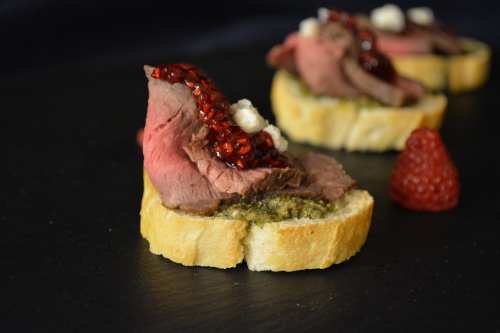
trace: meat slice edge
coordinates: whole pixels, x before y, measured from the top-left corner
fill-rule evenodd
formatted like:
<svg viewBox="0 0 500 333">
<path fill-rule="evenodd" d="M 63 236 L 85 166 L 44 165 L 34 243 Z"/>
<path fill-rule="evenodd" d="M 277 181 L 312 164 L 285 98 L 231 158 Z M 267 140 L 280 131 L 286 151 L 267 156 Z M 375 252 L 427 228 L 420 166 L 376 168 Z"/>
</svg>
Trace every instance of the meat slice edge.
<svg viewBox="0 0 500 333">
<path fill-rule="evenodd" d="M 334 158 L 321 154 L 310 152 L 298 158 L 303 167 L 307 177 L 305 182 L 299 187 L 291 189 L 285 189 L 281 191 L 273 193 L 273 195 L 286 194 L 307 198 L 328 200 L 332 202 L 342 197 L 343 195 L 356 186 L 356 182 L 346 173 L 341 164 L 337 162 Z"/>
</svg>

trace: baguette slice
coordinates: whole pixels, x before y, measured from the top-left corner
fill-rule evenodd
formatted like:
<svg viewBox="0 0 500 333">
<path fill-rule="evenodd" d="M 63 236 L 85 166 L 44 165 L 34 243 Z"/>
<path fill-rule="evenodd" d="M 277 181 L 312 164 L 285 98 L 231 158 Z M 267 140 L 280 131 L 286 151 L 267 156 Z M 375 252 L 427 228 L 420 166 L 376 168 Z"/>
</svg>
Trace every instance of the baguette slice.
<svg viewBox="0 0 500 333">
<path fill-rule="evenodd" d="M 398 72 L 402 75 L 411 78 L 420 82 L 430 89 L 436 91 L 448 89 L 452 92 L 456 93 L 473 90 L 482 85 L 488 78 L 491 54 L 489 47 L 485 44 L 476 40 L 463 38 L 460 41 L 466 53 L 462 55 L 448 56 L 435 55 L 431 54 L 417 55 L 406 55 L 392 56 L 391 59 Z"/>
<path fill-rule="evenodd" d="M 371 221 L 373 205 L 373 199 L 366 190 L 351 190 L 341 200 L 339 209 L 324 219 L 298 219 L 267 223 L 261 226 L 241 220 L 217 218 L 186 214 L 177 210 L 169 209 L 162 205 L 159 194 L 151 183 L 146 173 L 144 173 L 144 192 L 142 200 L 140 229 L 143 237 L 149 241 L 151 252 L 186 266 L 203 266 L 221 268 L 232 268 L 245 260 L 249 269 L 255 271 L 294 271 L 308 269 L 323 269 L 346 260 L 358 252 L 366 240 Z"/>
<path fill-rule="evenodd" d="M 349 151 L 374 151 L 379 152 L 394 149 L 399 150 L 403 149 L 406 140 L 413 130 L 420 127 L 439 128 L 441 124 L 447 101 L 445 95 L 427 95 L 417 103 L 408 107 L 364 106 L 355 100 L 347 99 L 339 99 L 326 96 L 314 96 L 299 79 L 283 70 L 279 70 L 275 75 L 272 85 L 271 94 L 272 107 L 276 117 L 278 126 L 293 140 L 334 149 L 344 148 Z"/>
</svg>

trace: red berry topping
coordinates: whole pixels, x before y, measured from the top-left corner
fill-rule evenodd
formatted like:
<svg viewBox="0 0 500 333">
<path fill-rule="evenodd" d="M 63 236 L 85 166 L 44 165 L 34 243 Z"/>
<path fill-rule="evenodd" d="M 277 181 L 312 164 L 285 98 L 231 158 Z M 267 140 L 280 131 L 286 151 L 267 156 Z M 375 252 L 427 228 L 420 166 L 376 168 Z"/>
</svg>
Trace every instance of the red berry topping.
<svg viewBox="0 0 500 333">
<path fill-rule="evenodd" d="M 368 72 L 382 80 L 388 82 L 392 82 L 396 76 L 396 72 L 390 60 L 383 54 L 376 50 L 366 51 L 360 52 L 358 60 L 362 67 Z"/>
<path fill-rule="evenodd" d="M 436 130 L 421 128 L 413 131 L 406 143 L 405 149 L 399 156 L 392 172 L 390 184 L 390 195 L 393 200 L 406 208 L 419 211 L 443 211 L 455 207 L 458 203 L 460 188 L 458 172 L 452 161 L 446 148 L 443 143 L 439 134 Z"/>
<path fill-rule="evenodd" d="M 339 23 L 347 29 L 353 32 L 359 45 L 358 63 L 368 72 L 382 80 L 388 82 L 392 82 L 396 76 L 396 72 L 390 60 L 376 48 L 376 36 L 370 29 L 360 29 L 357 24 L 355 17 L 344 11 L 331 9 L 329 13 L 329 21 Z"/>
<path fill-rule="evenodd" d="M 242 130 L 232 119 L 229 112 L 230 104 L 226 97 L 222 94 L 210 79 L 197 68 L 188 64 L 165 64 L 155 68 L 151 74 L 153 78 L 164 80 L 171 83 L 182 83 L 190 89 L 197 105 L 199 118 L 209 130 L 208 139 L 210 149 L 215 156 L 231 167 L 242 169 L 261 167 L 273 167 L 282 168 L 287 166 L 287 159 L 274 147 L 272 139 L 268 134 L 262 131 L 251 135 Z"/>
</svg>

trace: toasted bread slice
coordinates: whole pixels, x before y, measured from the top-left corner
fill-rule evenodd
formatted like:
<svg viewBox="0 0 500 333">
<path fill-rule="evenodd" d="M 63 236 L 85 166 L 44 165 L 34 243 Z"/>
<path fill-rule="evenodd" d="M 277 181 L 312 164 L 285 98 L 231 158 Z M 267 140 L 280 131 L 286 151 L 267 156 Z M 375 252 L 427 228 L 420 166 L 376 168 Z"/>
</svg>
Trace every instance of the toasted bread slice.
<svg viewBox="0 0 500 333">
<path fill-rule="evenodd" d="M 299 79 L 285 71 L 281 70 L 276 73 L 272 84 L 271 99 L 278 126 L 293 140 L 336 149 L 343 148 L 350 151 L 382 151 L 394 149 L 401 150 L 404 146 L 405 141 L 413 130 L 420 127 L 438 128 L 441 124 L 447 101 L 446 97 L 442 95 L 427 95 L 414 105 L 407 107 L 393 107 L 373 105 L 366 105 L 355 100 L 312 95 Z"/>
<path fill-rule="evenodd" d="M 449 56 L 445 56 L 429 54 L 419 55 L 404 55 L 392 56 L 391 59 L 397 70 L 402 75 L 420 82 L 430 89 L 436 91 L 448 89 L 452 92 L 456 93 L 473 90 L 482 85 L 488 77 L 490 64 L 491 52 L 488 46 L 481 42 L 471 39 L 463 38 L 461 43 L 466 53 L 461 55 Z"/>
<path fill-rule="evenodd" d="M 308 269 L 322 269 L 346 260 L 358 252 L 366 240 L 371 221 L 373 205 L 373 199 L 366 190 L 351 190 L 339 201 L 339 209 L 323 219 L 296 219 L 257 225 L 246 221 L 193 215 L 167 208 L 162 203 L 158 193 L 144 172 L 144 191 L 142 202 L 140 227 L 142 236 L 149 241 L 150 251 L 186 266 L 203 266 L 221 268 L 232 268 L 245 260 L 249 269 L 256 271 L 294 271 Z"/>
</svg>

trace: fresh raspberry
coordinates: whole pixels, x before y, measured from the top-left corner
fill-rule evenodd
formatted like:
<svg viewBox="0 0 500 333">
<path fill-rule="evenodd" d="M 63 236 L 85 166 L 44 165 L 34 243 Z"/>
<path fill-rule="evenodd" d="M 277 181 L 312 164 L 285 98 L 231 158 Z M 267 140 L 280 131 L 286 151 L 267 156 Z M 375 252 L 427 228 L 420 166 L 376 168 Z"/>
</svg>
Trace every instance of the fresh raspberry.
<svg viewBox="0 0 500 333">
<path fill-rule="evenodd" d="M 392 172 L 390 186 L 390 197 L 402 206 L 416 211 L 442 211 L 450 209 L 457 205 L 459 197 L 460 188 L 458 172 L 451 159 L 437 131 L 425 128 L 413 130 L 406 144 L 405 149 L 399 156 Z"/>
</svg>

